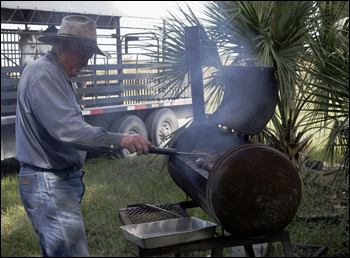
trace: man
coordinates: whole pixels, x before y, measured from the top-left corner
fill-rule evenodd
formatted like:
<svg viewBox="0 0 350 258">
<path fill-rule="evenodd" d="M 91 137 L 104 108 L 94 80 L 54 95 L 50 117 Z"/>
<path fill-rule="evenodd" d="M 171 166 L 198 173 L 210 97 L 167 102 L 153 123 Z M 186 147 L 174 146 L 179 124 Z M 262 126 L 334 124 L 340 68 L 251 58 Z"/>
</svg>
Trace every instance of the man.
<svg viewBox="0 0 350 258">
<path fill-rule="evenodd" d="M 80 205 L 85 189 L 82 179 L 85 173 L 81 168 L 86 156 L 86 151 L 103 152 L 117 152 L 121 149 L 126 148 L 140 155 L 149 153 L 149 148 L 155 147 L 152 143 L 138 135 L 126 135 L 108 132 L 102 128 L 92 127 L 84 121 L 75 89 L 72 84 L 70 78 L 77 76 L 82 67 L 87 65 L 88 61 L 94 54 L 98 54 L 110 57 L 108 53 L 104 52 L 97 47 L 96 23 L 87 17 L 76 15 L 72 15 L 64 18 L 57 35 L 44 35 L 38 38 L 39 41 L 52 45 L 52 49 L 43 57 L 27 65 L 22 74 L 19 84 L 17 103 L 16 124 L 16 159 L 20 161 L 21 165 L 19 176 L 19 190 L 22 203 L 38 235 L 43 256 L 89 256 L 86 240 L 84 225 Z"/>
</svg>

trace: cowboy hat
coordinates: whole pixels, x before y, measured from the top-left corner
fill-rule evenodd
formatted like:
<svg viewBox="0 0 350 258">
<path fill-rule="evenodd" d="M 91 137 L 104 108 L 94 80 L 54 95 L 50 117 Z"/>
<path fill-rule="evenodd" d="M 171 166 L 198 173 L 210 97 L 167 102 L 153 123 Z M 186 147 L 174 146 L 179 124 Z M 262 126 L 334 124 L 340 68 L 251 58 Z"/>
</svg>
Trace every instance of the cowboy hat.
<svg viewBox="0 0 350 258">
<path fill-rule="evenodd" d="M 99 54 L 108 57 L 106 58 L 111 58 L 109 53 L 100 49 L 97 44 L 96 22 L 89 18 L 85 16 L 79 15 L 71 15 L 63 18 L 61 26 L 56 35 L 42 35 L 37 38 L 40 41 L 46 44 L 52 45 L 57 39 L 74 41 L 81 44 L 93 49 L 95 54 Z"/>
</svg>

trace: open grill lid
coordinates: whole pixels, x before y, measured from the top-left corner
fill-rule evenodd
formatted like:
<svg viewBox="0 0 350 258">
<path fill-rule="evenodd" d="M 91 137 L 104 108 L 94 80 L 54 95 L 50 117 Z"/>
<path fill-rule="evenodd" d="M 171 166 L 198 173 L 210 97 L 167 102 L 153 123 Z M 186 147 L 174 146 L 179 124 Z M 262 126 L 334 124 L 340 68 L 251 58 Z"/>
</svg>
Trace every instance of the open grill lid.
<svg viewBox="0 0 350 258">
<path fill-rule="evenodd" d="M 269 67 L 254 67 L 232 66 L 222 66 L 222 72 L 224 77 L 225 87 L 224 95 L 221 103 L 217 110 L 207 119 L 211 122 L 222 125 L 248 135 L 254 135 L 263 129 L 273 115 L 277 101 L 278 95 L 278 90 L 273 68 Z"/>
</svg>

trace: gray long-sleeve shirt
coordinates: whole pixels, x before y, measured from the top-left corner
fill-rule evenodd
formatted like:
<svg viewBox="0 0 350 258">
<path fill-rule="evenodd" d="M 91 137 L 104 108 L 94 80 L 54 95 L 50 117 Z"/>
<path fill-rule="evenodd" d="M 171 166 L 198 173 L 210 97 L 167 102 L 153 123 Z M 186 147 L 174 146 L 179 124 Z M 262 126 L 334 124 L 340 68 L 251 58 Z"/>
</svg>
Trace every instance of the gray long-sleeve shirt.
<svg viewBox="0 0 350 258">
<path fill-rule="evenodd" d="M 77 94 L 66 72 L 55 56 L 49 50 L 45 56 L 28 64 L 21 75 L 17 98 L 16 125 L 16 159 L 28 165 L 49 169 L 64 169 L 70 166 L 81 167 L 86 157 L 86 151 L 103 152 L 115 152 L 119 151 L 122 134 L 109 132 L 99 127 L 93 127 L 85 122 L 82 113 L 81 107 L 78 103 Z"/>
</svg>

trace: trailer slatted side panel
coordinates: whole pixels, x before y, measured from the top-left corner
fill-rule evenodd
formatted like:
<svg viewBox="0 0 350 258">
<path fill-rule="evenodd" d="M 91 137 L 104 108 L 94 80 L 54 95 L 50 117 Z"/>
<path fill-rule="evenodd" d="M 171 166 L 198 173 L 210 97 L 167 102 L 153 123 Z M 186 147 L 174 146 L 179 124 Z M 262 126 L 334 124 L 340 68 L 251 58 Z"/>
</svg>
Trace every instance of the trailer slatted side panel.
<svg viewBox="0 0 350 258">
<path fill-rule="evenodd" d="M 166 67 L 161 62 L 165 60 L 164 51 L 166 43 L 166 33 L 158 34 L 158 27 L 165 27 L 165 20 L 141 17 L 124 17 L 113 14 L 109 15 L 101 15 L 96 8 L 90 13 L 81 14 L 97 21 L 97 43 L 102 50 L 109 52 L 111 60 L 99 55 L 94 55 L 89 61 L 88 66 L 83 68 L 79 76 L 72 78 L 76 86 L 80 104 L 84 107 L 83 114 L 87 123 L 117 132 L 118 128 L 112 127 L 118 120 L 129 116 L 136 116 L 142 119 L 141 123 L 148 121 L 147 130 L 156 132 L 148 136 L 157 140 L 176 129 L 175 121 L 182 125 L 192 114 L 191 106 L 192 102 L 190 89 L 187 81 L 183 84 L 181 96 L 174 96 L 173 92 L 168 93 L 162 88 L 167 81 L 163 78 L 161 82 L 155 74 Z M 33 39 L 43 33 L 57 33 L 63 17 L 79 13 L 65 12 L 54 8 L 49 10 L 37 8 L 33 10 L 25 9 L 18 5 L 16 9 L 6 8 L 2 5 L 1 14 L 1 121 L 2 128 L 1 143 L 1 160 L 14 157 L 15 149 L 15 119 L 17 99 L 17 90 L 21 74 L 25 68 L 25 61 L 21 62 L 22 57 L 39 57 L 40 53 L 45 54 L 48 48 L 43 47 L 43 43 L 35 41 L 29 43 L 30 47 L 24 42 L 19 42 L 20 39 Z M 98 3 L 90 2 L 83 6 L 98 5 Z M 25 46 L 25 53 L 21 53 L 21 46 Z M 164 110 L 159 117 L 154 114 Z M 40 2 L 33 2 L 33 5 L 40 5 Z M 53 6 L 60 2 L 52 2 Z M 158 131 L 156 126 L 162 126 Z M 18 2 L 21 6 L 25 2 Z"/>
</svg>

